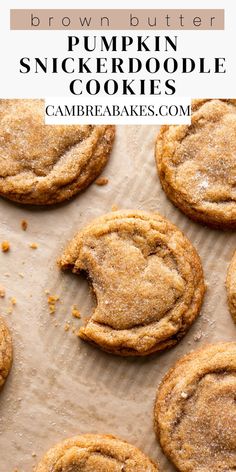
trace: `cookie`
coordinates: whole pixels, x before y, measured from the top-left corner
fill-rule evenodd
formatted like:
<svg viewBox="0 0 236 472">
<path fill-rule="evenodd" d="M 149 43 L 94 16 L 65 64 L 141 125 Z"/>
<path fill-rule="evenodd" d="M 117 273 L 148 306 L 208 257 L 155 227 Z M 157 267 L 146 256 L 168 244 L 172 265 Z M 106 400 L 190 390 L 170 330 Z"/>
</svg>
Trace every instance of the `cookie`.
<svg viewBox="0 0 236 472">
<path fill-rule="evenodd" d="M 12 359 L 13 353 L 11 336 L 7 327 L 3 319 L 0 316 L 0 388 L 3 386 L 11 368 L 12 363 Z"/>
<path fill-rule="evenodd" d="M 158 472 L 159 468 L 146 456 L 137 448 L 111 435 L 97 435 L 87 434 L 74 437 L 59 444 L 50 450 L 45 456 L 36 468 L 36 472 L 124 472 Z"/>
<path fill-rule="evenodd" d="M 226 282 L 227 293 L 228 299 L 228 303 L 231 314 L 236 324 L 236 252 L 235 252 L 228 268 L 228 270 Z"/>
<path fill-rule="evenodd" d="M 108 352 L 123 355 L 143 356 L 173 346 L 182 338 L 199 313 L 203 299 L 205 289 L 202 269 L 199 257 L 189 240 L 172 224 L 157 213 L 153 214 L 140 211 L 125 211 L 113 212 L 97 219 L 79 232 L 65 250 L 59 262 L 61 269 L 70 269 L 76 273 L 83 271 L 87 273 L 95 294 L 97 306 L 87 324 L 80 328 L 79 336 Z"/>
<path fill-rule="evenodd" d="M 155 407 L 155 429 L 164 452 L 180 472 L 228 472 L 236 469 L 236 343 L 220 343 L 213 345 L 209 345 L 182 358 L 177 363 L 167 374 L 159 387 Z"/>
<path fill-rule="evenodd" d="M 114 137 L 114 126 L 66 125 L 44 125 L 44 100 L 26 100 L 19 99 L 17 100 L 0 100 L 0 195 L 17 202 L 28 204 L 41 204 L 46 205 L 61 202 L 70 198 L 85 188 L 96 179 L 103 169 L 107 161 L 111 150 Z"/>
<path fill-rule="evenodd" d="M 189 217 L 198 222 L 215 227 L 225 229 L 236 228 L 236 99 L 221 100 L 217 99 L 204 100 L 193 100 L 192 107 L 192 121 L 190 126 L 183 125 L 179 126 L 163 126 L 157 139 L 156 148 L 156 158 L 161 184 L 168 198 Z"/>
</svg>

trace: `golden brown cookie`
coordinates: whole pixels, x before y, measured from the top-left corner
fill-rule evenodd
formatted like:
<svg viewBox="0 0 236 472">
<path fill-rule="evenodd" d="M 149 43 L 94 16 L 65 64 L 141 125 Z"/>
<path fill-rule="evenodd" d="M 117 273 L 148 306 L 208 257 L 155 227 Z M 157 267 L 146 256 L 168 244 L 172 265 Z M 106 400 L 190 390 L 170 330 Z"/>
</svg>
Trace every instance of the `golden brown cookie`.
<svg viewBox="0 0 236 472">
<path fill-rule="evenodd" d="M 44 100 L 26 100 L 19 99 L 17 100 L 0 100 L 0 195 L 20 203 L 35 204 L 51 204 L 60 202 L 70 198 L 85 188 L 98 177 L 107 162 L 114 138 L 114 126 L 66 125 L 44 125 Z"/>
<path fill-rule="evenodd" d="M 13 351 L 12 346 L 12 341 L 11 336 L 7 327 L 3 319 L 0 316 L 0 388 L 3 386 L 11 368 L 12 362 Z"/>
<path fill-rule="evenodd" d="M 221 100 L 217 99 L 211 99 L 205 100 L 201 99 L 192 101 L 192 122 L 190 126 L 185 125 L 177 126 L 163 126 L 157 139 L 156 148 L 156 159 L 160 178 L 163 189 L 171 201 L 192 219 L 205 224 L 221 228 L 236 228 L 236 99 Z"/>
<path fill-rule="evenodd" d="M 87 434 L 74 437 L 59 444 L 50 450 L 41 461 L 36 469 L 36 472 L 158 472 L 159 468 L 145 455 L 138 449 L 128 443 L 110 435 L 97 435 Z"/>
<path fill-rule="evenodd" d="M 226 280 L 226 284 L 228 299 L 228 303 L 231 314 L 235 322 L 236 322 L 236 252 L 235 252 L 228 268 L 227 278 Z"/>
<path fill-rule="evenodd" d="M 157 213 L 151 214 L 140 211 L 131 211 L 125 210 L 110 213 L 95 220 L 79 232 L 65 250 L 59 262 L 61 269 L 70 269 L 76 273 L 85 271 L 91 281 L 97 302 L 97 306 L 88 322 L 79 332 L 80 338 L 95 344 L 106 351 L 121 355 L 146 355 L 173 346 L 182 338 L 197 316 L 200 310 L 205 290 L 202 268 L 199 257 L 189 240 L 172 224 Z"/>
<path fill-rule="evenodd" d="M 180 472 L 230 472 L 236 469 L 236 343 L 219 343 L 214 345 L 210 345 L 191 353 L 180 359 L 164 378 L 158 390 L 155 408 L 155 429 L 164 452 L 175 465 Z"/>
</svg>

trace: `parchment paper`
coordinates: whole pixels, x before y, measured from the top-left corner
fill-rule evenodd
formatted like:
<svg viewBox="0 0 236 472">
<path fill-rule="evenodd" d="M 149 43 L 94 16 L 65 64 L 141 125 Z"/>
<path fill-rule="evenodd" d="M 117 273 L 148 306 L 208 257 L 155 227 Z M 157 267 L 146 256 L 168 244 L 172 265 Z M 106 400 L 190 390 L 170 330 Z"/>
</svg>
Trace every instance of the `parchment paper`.
<svg viewBox="0 0 236 472">
<path fill-rule="evenodd" d="M 100 187 L 94 184 L 82 194 L 65 204 L 46 209 L 38 209 L 16 205 L 1 198 L 0 203 L 0 241 L 7 240 L 12 244 L 9 253 L 0 253 L 0 285 L 6 289 L 6 297 L 0 300 L 0 310 L 12 331 L 14 343 L 14 366 L 4 388 L 0 394 L 0 472 L 32 472 L 33 467 L 47 450 L 57 442 L 79 433 L 94 432 L 115 434 L 142 448 L 144 452 L 160 462 L 162 472 L 174 472 L 173 468 L 161 453 L 153 431 L 153 404 L 158 384 L 169 367 L 182 355 L 206 343 L 222 340 L 236 340 L 236 328 L 227 309 L 225 283 L 227 265 L 236 246 L 235 233 L 217 231 L 195 224 L 177 210 L 167 199 L 159 183 L 154 160 L 154 143 L 158 128 L 154 126 L 117 127 L 115 147 L 108 165 L 102 174 L 110 179 L 108 185 Z M 201 315 L 178 346 L 162 354 L 140 359 L 122 358 L 106 354 L 78 339 L 72 329 L 78 327 L 89 314 L 93 303 L 87 282 L 84 278 L 68 273 L 60 273 L 55 263 L 66 243 L 77 231 L 93 218 L 111 210 L 112 205 L 122 208 L 134 208 L 159 211 L 182 229 L 194 244 L 202 258 L 208 289 Z M 50 316 L 46 291 L 60 298 L 56 305 L 56 313 Z M 82 315 L 82 320 L 71 318 L 72 304 L 76 304 Z M 28 220 L 28 231 L 21 230 L 21 219 Z M 30 243 L 38 243 L 38 249 L 30 249 Z M 16 298 L 16 305 L 12 306 L 11 297 Z M 65 331 L 69 322 L 70 330 Z"/>
</svg>

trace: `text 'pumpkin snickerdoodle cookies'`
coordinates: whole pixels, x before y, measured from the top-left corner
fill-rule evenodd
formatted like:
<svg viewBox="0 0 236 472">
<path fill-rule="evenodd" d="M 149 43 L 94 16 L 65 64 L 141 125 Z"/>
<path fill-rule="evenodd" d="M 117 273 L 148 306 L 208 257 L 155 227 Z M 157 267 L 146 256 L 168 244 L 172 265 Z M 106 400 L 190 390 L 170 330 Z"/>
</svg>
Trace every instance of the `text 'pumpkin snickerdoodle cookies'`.
<svg viewBox="0 0 236 472">
<path fill-rule="evenodd" d="M 165 192 L 171 201 L 192 219 L 202 223 L 221 228 L 236 228 L 236 99 L 221 100 L 217 99 L 207 100 L 193 100 L 192 107 L 192 121 L 190 126 L 185 125 L 177 126 L 163 126 L 157 139 L 156 150 L 156 159 L 161 183 Z"/>
<path fill-rule="evenodd" d="M 97 435 L 87 434 L 74 437 L 59 444 L 50 450 L 42 460 L 36 469 L 36 472 L 119 472 L 158 472 L 159 468 L 145 455 L 138 449 L 128 443 L 110 435 Z"/>
<path fill-rule="evenodd" d="M 79 232 L 68 246 L 59 262 L 61 268 L 70 269 L 74 272 L 86 271 L 92 284 L 98 305 L 89 321 L 78 333 L 81 338 L 97 345 L 106 351 L 122 355 L 146 355 L 175 345 L 183 336 L 199 313 L 205 289 L 201 264 L 199 257 L 189 240 L 170 222 L 158 214 L 151 214 L 140 211 L 126 211 L 114 212 L 98 218 Z"/>
<path fill-rule="evenodd" d="M 35 204 L 52 204 L 66 200 L 85 188 L 101 173 L 109 157 L 114 137 L 114 126 L 66 125 L 44 125 L 44 100 L 18 100 L 0 100 L 0 195 L 20 203 Z"/>
<path fill-rule="evenodd" d="M 226 284 L 228 299 L 228 303 L 231 314 L 235 322 L 236 322 L 236 252 L 235 252 L 228 268 L 228 270 Z"/>
<path fill-rule="evenodd" d="M 191 353 L 180 359 L 177 363 L 166 375 L 159 388 L 155 408 L 155 428 L 164 452 L 175 465 L 180 472 L 229 472 L 236 469 L 236 343 L 220 343 L 214 345 L 210 345 Z"/>
<path fill-rule="evenodd" d="M 7 327 L 5 323 L 1 317 L 0 318 L 0 388 L 3 386 L 11 368 L 12 362 L 13 351 L 12 346 L 12 341 L 11 336 Z"/>
</svg>

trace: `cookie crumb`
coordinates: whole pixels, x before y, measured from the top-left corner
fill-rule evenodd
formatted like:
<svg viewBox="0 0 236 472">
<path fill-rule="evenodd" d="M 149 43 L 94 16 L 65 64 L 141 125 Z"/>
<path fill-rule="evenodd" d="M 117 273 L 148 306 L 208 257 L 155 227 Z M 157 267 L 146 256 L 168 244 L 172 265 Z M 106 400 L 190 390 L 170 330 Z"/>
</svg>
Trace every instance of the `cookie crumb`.
<svg viewBox="0 0 236 472">
<path fill-rule="evenodd" d="M 70 327 L 69 323 L 67 322 L 64 327 L 64 331 L 67 332 L 69 331 Z"/>
<path fill-rule="evenodd" d="M 95 184 L 99 186 L 103 186 L 107 185 L 109 181 L 108 178 L 104 177 L 100 177 L 96 179 Z"/>
<path fill-rule="evenodd" d="M 24 218 L 21 222 L 21 227 L 23 231 L 26 231 L 28 227 L 28 223 Z"/>
<path fill-rule="evenodd" d="M 181 396 L 183 399 L 187 399 L 188 398 L 188 394 L 185 392 L 181 392 Z"/>
<path fill-rule="evenodd" d="M 32 457 L 36 457 L 38 455 L 34 452 L 32 452 Z"/>
<path fill-rule="evenodd" d="M 0 298 L 4 298 L 6 293 L 5 289 L 1 286 L 0 287 Z"/>
<path fill-rule="evenodd" d="M 71 312 L 72 316 L 79 319 L 81 318 L 81 314 L 80 314 L 79 310 L 78 310 L 76 305 L 73 305 L 72 308 Z"/>
<path fill-rule="evenodd" d="M 111 208 L 112 212 L 115 211 L 119 210 L 118 209 L 118 206 L 114 204 L 113 204 Z"/>
<path fill-rule="evenodd" d="M 7 310 L 7 314 L 9 314 L 9 315 L 13 313 L 13 308 L 16 304 L 17 302 L 15 297 L 11 297 L 9 301 L 10 304 Z"/>
<path fill-rule="evenodd" d="M 19 272 L 18 275 L 22 278 L 24 278 L 24 274 L 21 272 Z"/>
<path fill-rule="evenodd" d="M 203 333 L 200 331 L 194 335 L 194 341 L 197 342 L 202 338 Z"/>
<path fill-rule="evenodd" d="M 10 249 L 10 245 L 9 241 L 6 240 L 1 243 L 2 252 L 8 252 Z"/>
<path fill-rule="evenodd" d="M 38 244 L 33 242 L 34 243 L 30 243 L 29 247 L 32 249 L 37 249 L 38 248 Z"/>
<path fill-rule="evenodd" d="M 56 295 L 49 295 L 47 300 L 49 308 L 49 311 L 51 315 L 55 314 L 56 310 L 56 304 L 59 300 L 59 297 Z"/>
</svg>

